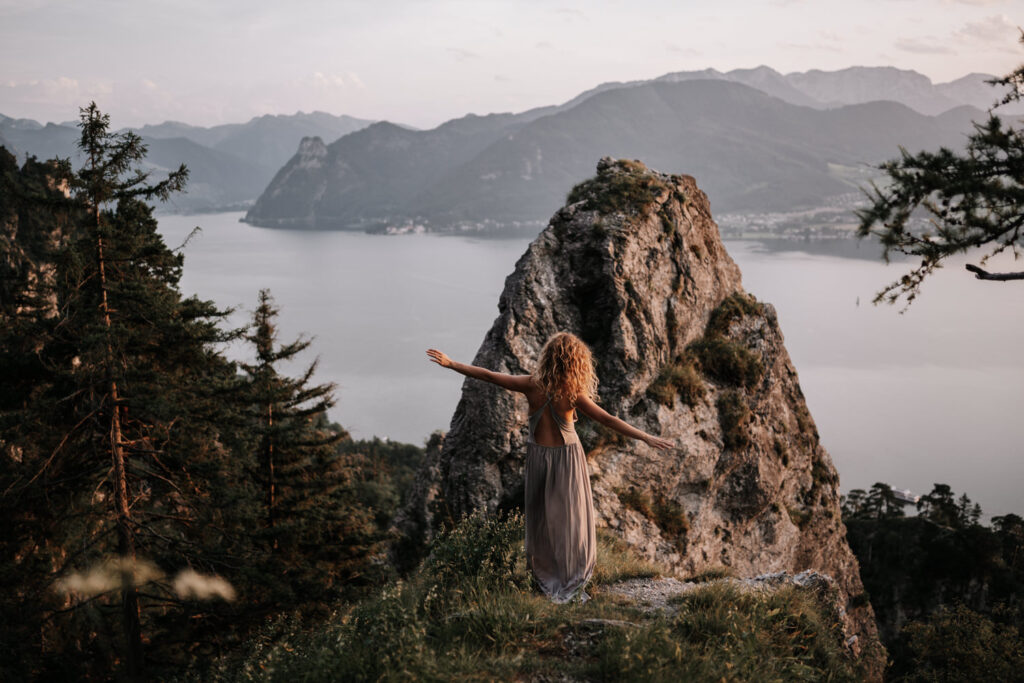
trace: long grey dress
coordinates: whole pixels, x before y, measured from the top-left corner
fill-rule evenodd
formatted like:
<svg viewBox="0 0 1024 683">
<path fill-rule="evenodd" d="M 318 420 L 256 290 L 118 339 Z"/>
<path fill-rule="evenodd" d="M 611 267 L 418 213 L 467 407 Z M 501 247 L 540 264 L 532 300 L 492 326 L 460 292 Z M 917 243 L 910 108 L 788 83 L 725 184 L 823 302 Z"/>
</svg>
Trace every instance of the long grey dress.
<svg viewBox="0 0 1024 683">
<path fill-rule="evenodd" d="M 527 563 L 541 588 L 554 602 L 565 603 L 580 594 L 581 599 L 589 598 L 583 589 L 591 577 L 596 563 L 596 539 L 592 496 L 585 454 L 573 425 L 566 422 L 554 412 L 549 394 L 546 404 L 529 417 L 529 433 L 525 466 L 525 544 Z M 565 445 L 555 447 L 537 444 L 534 436 L 545 407 L 557 424 Z"/>
</svg>

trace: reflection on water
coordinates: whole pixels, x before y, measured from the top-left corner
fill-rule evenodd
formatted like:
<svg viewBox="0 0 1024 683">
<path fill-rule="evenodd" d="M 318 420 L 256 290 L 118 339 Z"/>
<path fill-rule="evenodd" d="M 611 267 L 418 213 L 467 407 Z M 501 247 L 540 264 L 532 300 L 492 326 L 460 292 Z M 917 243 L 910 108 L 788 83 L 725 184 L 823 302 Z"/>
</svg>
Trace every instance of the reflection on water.
<svg viewBox="0 0 1024 683">
<path fill-rule="evenodd" d="M 962 269 L 963 260 L 938 272 L 903 316 L 894 307 L 870 305 L 875 292 L 904 272 L 906 264 L 791 250 L 799 243 L 760 245 L 750 242 L 727 242 L 726 247 L 742 269 L 745 289 L 776 307 L 786 343 L 823 441 L 839 470 L 842 489 L 867 488 L 877 480 L 924 494 L 941 481 L 979 501 L 987 515 L 1024 511 L 1018 490 L 1024 481 L 1024 422 L 1020 418 L 1024 387 L 1020 348 L 1024 333 L 1024 283 L 992 283 L 975 280 Z M 238 222 L 241 213 L 160 217 L 161 229 L 169 245 L 179 245 L 194 225 L 204 230 L 188 244 L 182 289 L 226 306 L 241 306 L 233 320 L 245 323 L 261 287 L 270 288 L 281 309 L 280 340 L 289 341 L 303 332 L 316 338 L 310 350 L 320 358 L 319 380 L 336 382 L 338 403 L 330 415 L 360 438 L 377 435 L 420 444 L 434 429 L 446 429 L 461 392 L 462 377 L 427 362 L 424 350 L 433 346 L 469 363 L 497 314 L 498 296 L 529 238 L 503 240 L 431 235 L 380 236 L 343 232 L 283 231 L 255 228 Z M 990 263 L 992 270 L 1021 268 L 1008 257 Z M 232 348 L 233 358 L 247 350 Z"/>
</svg>

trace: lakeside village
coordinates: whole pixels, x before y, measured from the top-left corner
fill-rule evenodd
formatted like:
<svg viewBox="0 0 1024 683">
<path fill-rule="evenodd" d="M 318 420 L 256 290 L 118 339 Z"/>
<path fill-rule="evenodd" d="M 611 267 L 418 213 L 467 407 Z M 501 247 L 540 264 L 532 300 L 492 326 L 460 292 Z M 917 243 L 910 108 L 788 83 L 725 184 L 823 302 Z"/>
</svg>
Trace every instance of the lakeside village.
<svg viewBox="0 0 1024 683">
<path fill-rule="evenodd" d="M 821 206 L 784 212 L 738 212 L 721 214 L 716 219 L 722 238 L 728 240 L 746 239 L 761 240 L 821 240 L 854 239 L 859 222 L 854 211 L 865 206 L 864 195 L 858 191 L 826 198 Z M 544 226 L 541 222 L 529 221 L 502 223 L 490 219 L 440 228 L 430 225 L 428 220 L 418 218 L 392 222 L 387 221 L 366 228 L 366 232 L 386 235 L 419 234 L 436 231 L 499 236 L 523 236 L 537 234 Z"/>
</svg>

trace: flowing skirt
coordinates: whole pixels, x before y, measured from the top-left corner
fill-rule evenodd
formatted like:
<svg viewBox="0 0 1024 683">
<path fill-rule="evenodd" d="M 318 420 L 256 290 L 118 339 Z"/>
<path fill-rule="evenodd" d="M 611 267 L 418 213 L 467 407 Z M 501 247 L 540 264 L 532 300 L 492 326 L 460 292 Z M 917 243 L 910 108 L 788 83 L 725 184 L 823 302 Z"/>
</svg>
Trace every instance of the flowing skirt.
<svg viewBox="0 0 1024 683">
<path fill-rule="evenodd" d="M 527 564 L 543 592 L 555 602 L 564 603 L 580 594 L 593 573 L 596 561 L 596 539 L 593 503 L 586 458 L 579 441 L 555 447 L 528 443 L 525 467 L 525 544 Z"/>
</svg>

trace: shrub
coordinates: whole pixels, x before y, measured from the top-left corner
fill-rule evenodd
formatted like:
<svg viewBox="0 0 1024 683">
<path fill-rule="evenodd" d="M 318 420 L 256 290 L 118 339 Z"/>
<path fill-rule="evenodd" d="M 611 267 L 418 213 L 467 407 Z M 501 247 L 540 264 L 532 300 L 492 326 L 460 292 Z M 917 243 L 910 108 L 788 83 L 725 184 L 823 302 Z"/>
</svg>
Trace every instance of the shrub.
<svg viewBox="0 0 1024 683">
<path fill-rule="evenodd" d="M 723 337 L 706 337 L 692 343 L 688 348 L 695 356 L 704 372 L 723 384 L 740 387 L 753 387 L 761 380 L 764 370 L 760 358 L 740 343 Z"/>
<path fill-rule="evenodd" d="M 585 209 L 598 211 L 603 214 L 612 213 L 637 213 L 652 202 L 663 192 L 668 189 L 667 185 L 641 163 L 627 160 L 616 160 L 609 163 L 599 163 L 597 175 L 574 186 L 567 196 L 567 203 L 572 204 L 583 200 Z"/>
<path fill-rule="evenodd" d="M 524 538 L 524 519 L 521 513 L 513 512 L 506 515 L 490 515 L 481 509 L 463 519 L 459 524 L 436 539 L 423 566 L 423 573 L 442 587 L 452 586 L 468 578 L 473 578 L 486 585 L 523 585 L 523 576 L 517 572 L 517 565 L 525 557 Z"/>
<path fill-rule="evenodd" d="M 739 450 L 747 447 L 750 442 L 749 434 L 745 428 L 752 414 L 741 393 L 732 389 L 721 394 L 716 403 L 717 410 L 725 448 Z"/>
<path fill-rule="evenodd" d="M 732 323 L 738 321 L 747 316 L 764 316 L 764 305 L 756 300 L 752 295 L 737 292 L 726 297 L 712 313 L 704 335 L 708 337 L 719 336 L 727 336 Z"/>
<path fill-rule="evenodd" d="M 1020 635 L 1014 626 L 998 624 L 961 604 L 952 607 L 942 606 L 926 620 L 912 622 L 903 628 L 901 636 L 907 651 L 905 681 L 1024 681 L 1024 649 Z"/>
<path fill-rule="evenodd" d="M 706 394 L 705 385 L 696 369 L 693 356 L 688 353 L 676 357 L 662 369 L 659 375 L 647 390 L 648 395 L 663 405 L 673 408 L 677 394 L 685 404 L 693 409 Z"/>
</svg>

